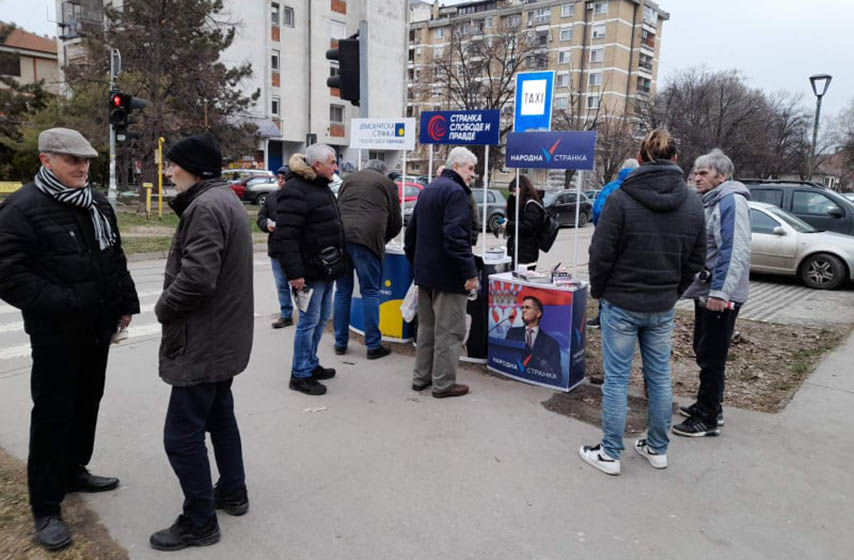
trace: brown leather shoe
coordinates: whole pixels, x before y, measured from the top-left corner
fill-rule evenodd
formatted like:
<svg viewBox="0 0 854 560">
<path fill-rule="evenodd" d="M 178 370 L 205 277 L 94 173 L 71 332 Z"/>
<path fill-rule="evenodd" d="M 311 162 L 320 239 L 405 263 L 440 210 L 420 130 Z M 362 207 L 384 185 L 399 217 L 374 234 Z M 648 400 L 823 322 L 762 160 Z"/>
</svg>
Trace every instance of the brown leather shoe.
<svg viewBox="0 0 854 560">
<path fill-rule="evenodd" d="M 440 391 L 433 391 L 432 394 L 434 398 L 458 397 L 465 395 L 469 392 L 468 386 L 461 384 L 454 384 L 447 389 Z"/>
</svg>

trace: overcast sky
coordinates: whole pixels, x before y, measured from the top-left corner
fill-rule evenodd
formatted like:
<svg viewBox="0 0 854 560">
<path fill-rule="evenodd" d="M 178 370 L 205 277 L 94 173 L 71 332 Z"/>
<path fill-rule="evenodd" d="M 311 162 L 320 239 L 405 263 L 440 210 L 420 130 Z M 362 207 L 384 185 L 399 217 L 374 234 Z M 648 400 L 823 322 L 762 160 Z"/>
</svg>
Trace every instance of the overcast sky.
<svg viewBox="0 0 854 560">
<path fill-rule="evenodd" d="M 663 27 L 659 79 L 660 84 L 678 70 L 703 64 L 712 69 L 740 69 L 749 80 L 750 85 L 769 92 L 783 90 L 803 93 L 805 103 L 812 106 L 815 100 L 807 77 L 817 73 L 833 74 L 833 81 L 823 101 L 822 113 L 826 115 L 838 112 L 854 98 L 854 64 L 851 59 L 854 48 L 854 0 L 659 0 L 659 5 L 671 15 Z M 33 32 L 55 35 L 55 4 L 54 0 L 0 0 L 0 17 Z M 446 4 L 458 4 L 460 0 L 447 0 Z"/>
</svg>

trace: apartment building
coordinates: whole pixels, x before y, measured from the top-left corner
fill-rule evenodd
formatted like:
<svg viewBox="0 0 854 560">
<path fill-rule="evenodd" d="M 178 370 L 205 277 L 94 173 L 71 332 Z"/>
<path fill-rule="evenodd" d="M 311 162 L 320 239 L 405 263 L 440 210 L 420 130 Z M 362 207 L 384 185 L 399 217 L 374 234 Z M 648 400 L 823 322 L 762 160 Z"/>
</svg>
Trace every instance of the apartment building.
<svg viewBox="0 0 854 560">
<path fill-rule="evenodd" d="M 519 71 L 554 70 L 555 86 L 553 96 L 553 123 L 561 112 L 579 119 L 607 116 L 633 115 L 636 100 L 650 98 L 655 92 L 663 24 L 670 16 L 655 3 L 648 0 L 482 0 L 448 6 L 416 0 L 410 3 L 410 40 L 407 63 L 408 77 L 407 115 L 418 117 L 422 110 L 455 109 L 441 83 L 429 83 L 430 69 L 458 40 L 465 44 L 498 35 L 512 41 L 514 35 L 525 41 L 524 62 Z M 411 172 L 426 172 L 424 154 L 418 154 L 412 161 Z M 513 97 L 502 109 L 503 119 L 512 120 Z"/>
<path fill-rule="evenodd" d="M 342 166 L 358 166 L 357 154 L 348 148 L 350 119 L 361 117 L 361 108 L 340 99 L 338 90 L 327 88 L 326 79 L 337 72 L 337 64 L 326 59 L 326 51 L 337 45 L 337 40 L 351 36 L 358 31 L 360 20 L 367 22 L 368 44 L 368 91 L 361 94 L 368 103 L 368 117 L 393 118 L 403 116 L 405 92 L 406 23 L 407 13 L 405 3 L 398 0 L 258 0 L 252 1 L 226 0 L 226 8 L 232 17 L 243 22 L 232 45 L 221 57 L 228 66 L 251 62 L 254 73 L 244 86 L 248 94 L 260 88 L 261 97 L 248 117 L 258 124 L 262 137 L 259 149 L 264 155 L 264 168 L 275 170 L 294 153 L 303 151 L 308 143 L 321 142 L 333 146 L 339 154 Z M 391 168 L 397 163 L 397 154 L 364 154 L 362 158 L 385 157 Z"/>
<path fill-rule="evenodd" d="M 11 31 L 0 46 L 0 76 L 11 79 L 22 85 L 32 84 L 42 81 L 44 89 L 53 93 L 58 93 L 60 79 L 57 60 L 57 43 L 55 39 L 43 37 L 17 28 Z M 4 88 L 6 84 L 0 83 L 0 88 Z M 0 29 L 7 29 L 1 23 Z"/>
</svg>

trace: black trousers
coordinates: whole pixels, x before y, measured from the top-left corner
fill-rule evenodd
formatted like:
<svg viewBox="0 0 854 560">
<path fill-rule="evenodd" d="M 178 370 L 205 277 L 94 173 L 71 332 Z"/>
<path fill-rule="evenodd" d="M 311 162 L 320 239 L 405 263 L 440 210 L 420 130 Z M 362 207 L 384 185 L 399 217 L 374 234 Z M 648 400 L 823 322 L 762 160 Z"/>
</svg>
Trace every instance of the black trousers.
<svg viewBox="0 0 854 560">
<path fill-rule="evenodd" d="M 65 344 L 33 344 L 32 349 L 31 393 L 33 404 L 31 415 L 29 453 L 27 469 L 31 509 L 35 516 L 58 514 L 71 475 L 76 474 L 87 465 L 92 455 L 100 401 L 103 395 L 109 345 L 109 341 L 99 342 L 93 341 Z"/>
<path fill-rule="evenodd" d="M 164 431 L 164 445 L 170 463 L 179 480 L 185 497 L 183 511 L 195 527 L 205 526 L 215 515 L 212 480 L 205 439 L 205 431 L 210 433 L 220 478 L 218 484 L 223 495 L 232 496 L 245 489 L 245 477 L 240 436 L 234 413 L 234 405 L 231 389 L 232 379 L 216 383 L 205 383 L 188 387 L 173 387 L 168 408 Z"/>
<path fill-rule="evenodd" d="M 696 409 L 701 418 L 713 424 L 720 409 L 724 393 L 726 360 L 739 308 L 717 312 L 710 311 L 695 302 L 695 316 L 693 346 L 697 363 L 700 368 L 700 384 L 698 392 Z"/>
</svg>

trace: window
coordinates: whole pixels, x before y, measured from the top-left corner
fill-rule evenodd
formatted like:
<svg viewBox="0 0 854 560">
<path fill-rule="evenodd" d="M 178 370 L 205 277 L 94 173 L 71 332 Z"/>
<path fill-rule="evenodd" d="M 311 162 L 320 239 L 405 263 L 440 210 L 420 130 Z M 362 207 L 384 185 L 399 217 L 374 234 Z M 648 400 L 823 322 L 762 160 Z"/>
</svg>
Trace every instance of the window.
<svg viewBox="0 0 854 560">
<path fill-rule="evenodd" d="M 641 34 L 641 46 L 646 46 L 651 48 L 655 48 L 655 34 L 650 32 L 645 29 L 642 29 Z"/>
<path fill-rule="evenodd" d="M 330 21 L 330 38 L 333 40 L 337 40 L 346 38 L 346 28 L 343 22 L 334 21 Z"/>
<path fill-rule="evenodd" d="M 774 228 L 781 226 L 777 221 L 767 215 L 763 212 L 754 209 L 750 209 L 750 220 L 752 233 L 773 234 Z"/>
<path fill-rule="evenodd" d="M 606 24 L 601 24 L 599 25 L 593 26 L 592 31 L 592 39 L 604 39 L 606 35 Z"/>
<path fill-rule="evenodd" d="M 596 48 L 590 50 L 590 63 L 602 63 L 604 59 L 604 48 Z"/>
<path fill-rule="evenodd" d="M 444 53 L 444 49 L 443 45 L 438 47 L 433 47 L 433 57 L 435 58 L 439 58 L 443 57 Z"/>
<path fill-rule="evenodd" d="M 529 18 L 530 18 L 530 14 L 534 13 L 534 23 L 538 24 L 542 24 L 549 23 L 551 14 L 551 9 L 547 7 L 545 8 L 539 8 L 533 12 L 529 12 Z M 529 23 L 530 25 L 530 19 Z"/>
<path fill-rule="evenodd" d="M 602 1 L 594 3 L 594 14 L 597 15 L 608 14 L 608 1 Z"/>
<path fill-rule="evenodd" d="M 561 7 L 561 17 L 571 17 L 574 15 L 575 7 L 574 3 L 564 3 Z"/>
<path fill-rule="evenodd" d="M 643 22 L 656 26 L 657 24 L 657 12 L 654 7 L 648 6 L 643 6 Z"/>
<path fill-rule="evenodd" d="M 556 75 L 557 84 L 556 82 L 557 87 L 569 87 L 569 73 L 563 72 L 565 73 L 560 73 Z"/>
<path fill-rule="evenodd" d="M 330 104 L 330 123 L 343 123 L 344 115 L 344 106 L 342 105 Z"/>
<path fill-rule="evenodd" d="M 560 41 L 571 41 L 572 39 L 573 31 L 571 27 L 565 27 L 560 29 L 560 33 L 559 38 Z"/>
<path fill-rule="evenodd" d="M 653 69 L 653 57 L 649 55 L 643 53 L 639 53 L 639 68 L 644 69 L 651 72 Z"/>
<path fill-rule="evenodd" d="M 273 95 L 271 105 L 271 114 L 274 116 L 280 116 L 280 97 Z"/>
<path fill-rule="evenodd" d="M 793 193 L 792 206 L 792 213 L 796 214 L 809 214 L 814 215 L 829 216 L 832 209 L 840 210 L 839 206 L 828 197 L 822 193 L 807 191 L 796 191 Z"/>
<path fill-rule="evenodd" d="M 568 50 L 562 50 L 564 51 L 559 51 L 558 56 L 558 64 L 570 64 L 571 60 L 571 52 Z"/>
<path fill-rule="evenodd" d="M 587 96 L 587 108 L 590 109 L 597 109 L 599 106 L 600 97 L 597 95 Z"/>
<path fill-rule="evenodd" d="M 289 7 L 284 7 L 282 15 L 283 15 L 282 20 L 282 25 L 288 27 L 294 27 L 294 12 L 293 8 Z"/>
<path fill-rule="evenodd" d="M 271 69 L 274 71 L 278 71 L 280 67 L 280 51 L 274 48 L 271 53 Z"/>
<path fill-rule="evenodd" d="M 554 105 L 556 109 L 567 109 L 569 105 L 569 101 L 567 96 L 563 95 L 564 96 L 556 96 L 554 99 Z"/>
<path fill-rule="evenodd" d="M 0 55 L 0 75 L 20 77 L 21 76 L 20 63 L 20 57 L 19 57 L 10 53 L 1 52 Z"/>
<path fill-rule="evenodd" d="M 589 73 L 589 77 L 588 86 L 602 86 L 602 72 Z"/>
<path fill-rule="evenodd" d="M 520 26 L 521 22 L 521 15 L 519 14 L 514 14 L 507 17 L 507 25 L 510 27 L 516 27 Z"/>
<path fill-rule="evenodd" d="M 782 205 L 783 197 L 783 191 L 779 189 L 751 189 L 751 199 L 758 202 L 768 203 L 779 207 Z"/>
<path fill-rule="evenodd" d="M 271 3 L 271 21 L 272 25 L 277 26 L 280 24 L 280 6 L 276 3 Z"/>
<path fill-rule="evenodd" d="M 490 16 L 485 19 L 485 26 L 488 28 L 492 28 L 493 26 L 493 22 L 494 20 L 492 16 Z"/>
<path fill-rule="evenodd" d="M 649 94 L 651 90 L 651 80 L 639 76 L 637 80 L 637 88 L 638 92 L 643 93 Z"/>
<path fill-rule="evenodd" d="M 444 28 L 437 28 L 433 30 L 433 34 L 434 38 L 443 38 L 444 36 Z"/>
</svg>

